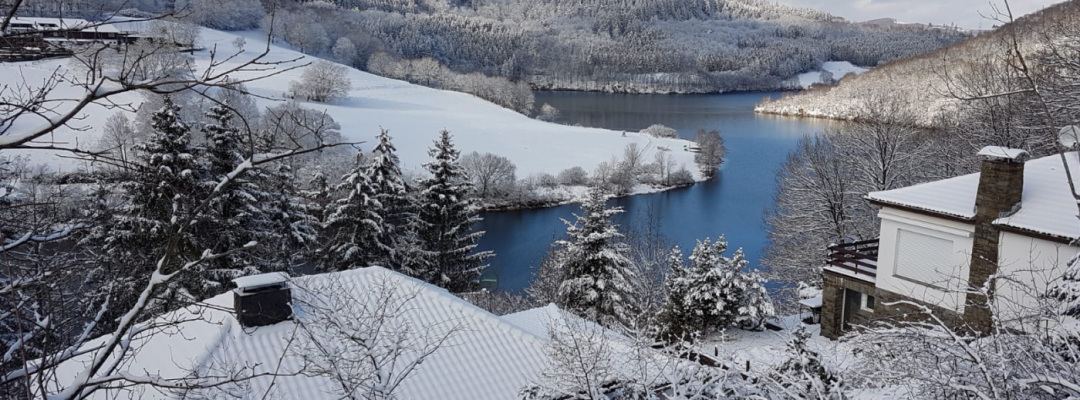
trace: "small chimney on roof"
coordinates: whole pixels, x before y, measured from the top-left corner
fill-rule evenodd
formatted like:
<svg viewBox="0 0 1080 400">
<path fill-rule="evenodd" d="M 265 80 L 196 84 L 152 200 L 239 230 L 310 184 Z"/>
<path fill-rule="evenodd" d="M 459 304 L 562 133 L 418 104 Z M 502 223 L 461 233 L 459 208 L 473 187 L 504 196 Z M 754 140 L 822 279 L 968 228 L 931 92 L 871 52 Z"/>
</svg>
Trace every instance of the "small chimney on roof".
<svg viewBox="0 0 1080 400">
<path fill-rule="evenodd" d="M 288 284 L 289 276 L 281 272 L 275 272 L 241 277 L 233 280 L 237 287 L 234 291 L 234 307 L 237 319 L 243 327 L 257 327 L 275 324 L 293 318 L 291 292 Z"/>
<path fill-rule="evenodd" d="M 975 330 L 984 334 L 989 333 L 992 327 L 992 319 L 987 296 L 978 293 L 988 281 L 989 277 L 997 273 L 1000 231 L 993 223 L 997 219 L 1014 213 L 1020 209 L 1024 183 L 1024 163 L 1027 158 L 1027 151 L 994 146 L 987 146 L 979 151 L 978 155 L 982 161 L 979 182 L 975 202 L 974 233 L 968 282 L 973 290 L 967 294 L 964 314 L 966 322 Z M 994 286 L 991 281 L 988 294 L 993 296 Z"/>
</svg>

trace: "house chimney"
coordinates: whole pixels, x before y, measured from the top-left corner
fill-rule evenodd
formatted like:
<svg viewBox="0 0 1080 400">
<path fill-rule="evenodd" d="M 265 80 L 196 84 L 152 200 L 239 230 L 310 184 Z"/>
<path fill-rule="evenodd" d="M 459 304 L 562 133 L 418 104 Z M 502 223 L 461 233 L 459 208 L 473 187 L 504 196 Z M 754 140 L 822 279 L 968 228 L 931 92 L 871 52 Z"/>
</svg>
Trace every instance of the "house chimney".
<svg viewBox="0 0 1080 400">
<path fill-rule="evenodd" d="M 1024 163 L 1027 157 L 1026 151 L 993 146 L 988 146 L 980 150 L 978 154 L 981 160 L 981 170 L 975 204 L 975 226 L 968 281 L 972 291 L 967 294 L 963 318 L 974 331 L 985 334 L 992 330 L 992 317 L 987 296 L 977 292 L 986 284 L 990 276 L 997 273 L 1000 231 L 993 223 L 996 219 L 1013 214 L 1020 209 L 1023 191 Z M 990 282 L 988 294 L 993 295 L 994 283 Z"/>
<path fill-rule="evenodd" d="M 292 301 L 290 289 L 288 283 L 289 276 L 281 272 L 275 272 L 241 277 L 233 280 L 237 287 L 234 291 L 234 307 L 237 319 L 243 327 L 256 327 L 270 325 L 290 319 L 293 315 L 291 305 Z"/>
</svg>

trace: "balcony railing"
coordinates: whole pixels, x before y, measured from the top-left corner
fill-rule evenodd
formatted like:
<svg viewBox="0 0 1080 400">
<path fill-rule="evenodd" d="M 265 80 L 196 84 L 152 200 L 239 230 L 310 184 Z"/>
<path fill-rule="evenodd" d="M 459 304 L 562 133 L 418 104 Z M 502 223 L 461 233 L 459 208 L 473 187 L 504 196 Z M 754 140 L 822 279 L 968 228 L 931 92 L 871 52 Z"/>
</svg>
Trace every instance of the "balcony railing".
<svg viewBox="0 0 1080 400">
<path fill-rule="evenodd" d="M 827 265 L 846 270 L 851 272 L 858 276 L 862 275 L 871 278 L 876 278 L 876 274 L 879 244 L 879 239 L 868 240 L 850 243 L 836 244 L 828 247 Z"/>
</svg>

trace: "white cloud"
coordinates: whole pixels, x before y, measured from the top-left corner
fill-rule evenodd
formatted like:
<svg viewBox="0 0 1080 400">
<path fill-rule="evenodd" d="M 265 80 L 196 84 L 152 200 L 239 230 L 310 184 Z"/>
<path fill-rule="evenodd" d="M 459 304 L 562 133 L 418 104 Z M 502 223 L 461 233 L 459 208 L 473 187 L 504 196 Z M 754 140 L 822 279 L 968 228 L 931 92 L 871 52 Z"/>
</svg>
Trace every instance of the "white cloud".
<svg viewBox="0 0 1080 400">
<path fill-rule="evenodd" d="M 936 25 L 947 25 L 951 24 L 970 29 L 987 29 L 1001 23 L 984 18 L 993 15 L 995 6 L 1003 8 L 1004 2 L 1000 0 L 777 0 L 785 4 L 822 10 L 845 18 L 852 21 L 863 21 L 881 18 L 894 18 L 902 22 L 932 23 Z M 1027 14 L 1059 2 L 1054 0 L 1011 0 L 1009 3 L 1015 16 Z"/>
</svg>

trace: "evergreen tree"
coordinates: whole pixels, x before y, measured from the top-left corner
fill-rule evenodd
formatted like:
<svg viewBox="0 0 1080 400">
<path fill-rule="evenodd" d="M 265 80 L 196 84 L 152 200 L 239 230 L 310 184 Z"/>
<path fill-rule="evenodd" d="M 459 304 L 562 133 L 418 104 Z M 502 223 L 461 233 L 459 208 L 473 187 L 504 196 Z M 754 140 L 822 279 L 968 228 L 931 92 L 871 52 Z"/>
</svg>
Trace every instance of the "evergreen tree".
<svg viewBox="0 0 1080 400">
<path fill-rule="evenodd" d="M 698 242 L 690 258 L 691 264 L 688 279 L 689 290 L 684 299 L 686 306 L 693 316 L 698 329 L 704 332 L 712 328 L 722 329 L 730 325 L 736 320 L 742 294 L 742 290 L 737 283 L 739 271 L 734 263 L 724 257 L 723 253 L 728 246 L 721 236 L 714 245 L 708 238 Z"/>
<path fill-rule="evenodd" d="M 157 260 L 164 254 L 172 238 L 175 261 L 166 268 L 197 258 L 202 251 L 195 243 L 196 229 L 187 230 L 181 237 L 169 237 L 176 231 L 177 224 L 185 224 L 198 217 L 192 214 L 194 208 L 205 195 L 198 182 L 204 172 L 196 161 L 189 140 L 189 128 L 178 116 L 180 109 L 166 96 L 163 107 L 151 116 L 151 130 L 146 142 L 135 146 L 140 171 L 122 185 L 124 195 L 121 204 L 107 216 L 98 216 L 99 225 L 89 233 L 86 243 L 101 247 L 96 259 L 101 267 L 98 274 L 90 277 L 102 297 L 109 296 L 110 310 L 124 310 L 136 300 L 141 282 L 145 282 L 156 267 Z M 206 287 L 197 274 L 186 274 L 184 279 L 177 279 L 166 293 L 159 293 L 158 307 L 169 309 L 183 302 L 196 300 Z M 103 198 L 99 198 L 98 212 L 108 212 Z"/>
<path fill-rule="evenodd" d="M 736 285 L 741 288 L 742 296 L 737 313 L 736 322 L 746 329 L 761 330 L 767 318 L 775 315 L 775 308 L 767 290 L 763 285 L 765 281 L 761 273 L 756 270 L 743 272 L 746 260 L 740 248 L 730 260 L 738 271 Z"/>
<path fill-rule="evenodd" d="M 564 272 L 565 279 L 559 287 L 557 302 L 560 307 L 578 314 L 606 324 L 624 324 L 632 320 L 635 310 L 631 309 L 633 272 L 630 266 L 627 245 L 620 240 L 624 237 L 610 219 L 612 215 L 622 212 L 620 208 L 607 208 L 605 204 L 608 197 L 601 188 L 593 188 L 581 206 L 582 213 L 576 216 L 575 224 L 566 220 L 568 240 L 558 242 L 564 255 L 561 268 Z"/>
<path fill-rule="evenodd" d="M 1048 296 L 1061 302 L 1059 311 L 1061 315 L 1071 317 L 1076 319 L 1080 319 L 1080 255 L 1071 259 L 1065 270 L 1061 279 L 1050 284 L 1048 292 Z M 1077 331 L 1072 333 L 1080 338 L 1080 329 L 1072 328 Z"/>
<path fill-rule="evenodd" d="M 270 224 L 265 201 L 272 197 L 261 188 L 260 184 L 265 178 L 259 170 L 251 170 L 233 178 L 211 198 L 210 206 L 206 213 L 209 217 L 201 220 L 197 242 L 200 247 L 220 252 L 241 247 L 251 241 L 257 241 L 263 246 L 273 234 L 269 229 Z M 204 192 L 209 193 L 246 159 L 239 130 L 230 123 L 233 115 L 225 105 L 215 104 L 206 114 L 209 121 L 201 128 L 206 141 L 206 154 L 208 173 L 202 183 Z M 214 285 L 223 288 L 228 286 L 230 280 L 238 276 L 260 272 L 263 266 L 259 259 L 265 252 L 255 251 L 235 252 L 224 258 L 204 263 L 205 277 Z"/>
<path fill-rule="evenodd" d="M 422 279 L 455 292 L 475 290 L 481 272 L 486 266 L 482 262 L 493 255 L 490 251 L 473 252 L 483 231 L 471 232 L 471 226 L 482 219 L 476 215 L 477 208 L 470 196 L 471 186 L 463 169 L 458 163 L 459 153 L 453 146 L 449 132 L 444 130 L 428 154 L 435 160 L 424 165 L 432 176 L 420 181 L 418 224 L 418 238 L 422 241 L 421 260 L 416 265 L 416 275 Z"/>
<path fill-rule="evenodd" d="M 323 268 L 331 270 L 343 270 L 376 264 L 379 260 L 378 255 L 386 246 L 381 242 L 383 221 L 382 215 L 383 207 L 375 195 L 375 187 L 369 178 L 362 154 L 356 156 L 354 168 L 342 177 L 342 182 L 334 189 L 346 195 L 330 203 L 323 227 L 331 236 Z"/>
<path fill-rule="evenodd" d="M 769 373 L 769 380 L 784 389 L 776 391 L 784 394 L 784 398 L 817 399 L 828 399 L 837 400 L 846 398 L 843 389 L 842 382 L 839 377 L 831 373 L 822 365 L 819 354 L 809 349 L 807 345 L 810 334 L 806 332 L 805 327 L 801 326 L 793 333 L 792 339 L 787 343 L 786 348 L 789 358 Z"/>
<path fill-rule="evenodd" d="M 381 246 L 376 257 L 380 263 L 395 270 L 411 275 L 417 272 L 412 268 L 417 256 L 417 245 L 414 232 L 417 227 L 416 204 L 403 177 L 396 151 L 388 131 L 383 129 L 378 136 L 378 143 L 372 151 L 372 159 L 367 168 L 367 173 L 376 199 L 383 207 L 381 234 L 379 240 Z"/>
<path fill-rule="evenodd" d="M 670 270 L 665 278 L 667 294 L 656 329 L 662 339 L 671 341 L 684 340 L 694 335 L 704 333 L 711 329 L 723 329 L 736 322 L 748 329 L 760 329 L 766 318 L 775 315 L 774 307 L 763 284 L 764 280 L 758 271 L 744 271 L 747 262 L 741 249 L 737 250 L 730 259 L 722 254 L 727 250 L 727 244 L 721 236 L 714 244 L 708 238 L 698 242 L 690 258 L 691 264 L 689 268 L 683 266 L 681 253 L 675 248 L 670 258 Z"/>
<path fill-rule="evenodd" d="M 693 317 L 685 301 L 687 294 L 692 290 L 689 272 L 684 264 L 683 255 L 680 248 L 676 245 L 669 256 L 669 269 L 665 277 L 664 282 L 667 293 L 654 329 L 659 338 L 671 343 L 689 340 L 698 333 L 694 328 Z"/>
</svg>

